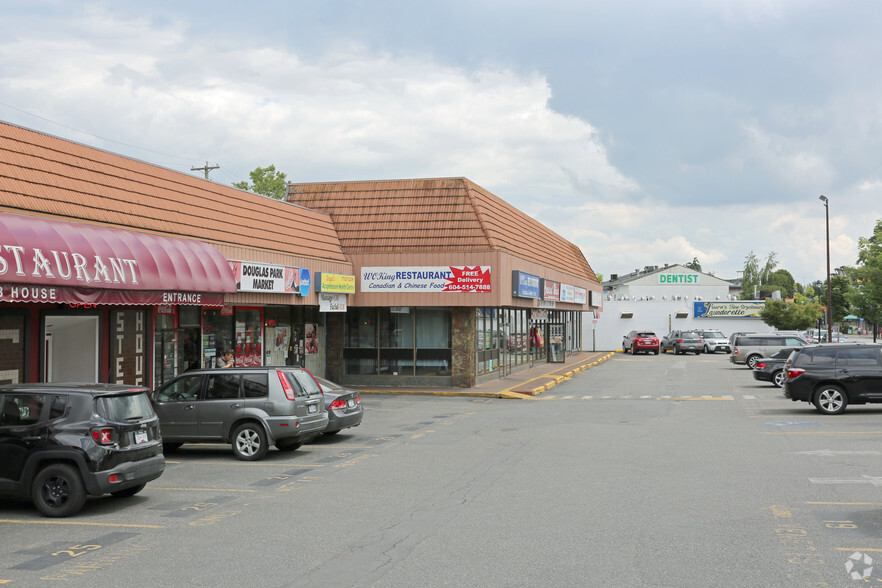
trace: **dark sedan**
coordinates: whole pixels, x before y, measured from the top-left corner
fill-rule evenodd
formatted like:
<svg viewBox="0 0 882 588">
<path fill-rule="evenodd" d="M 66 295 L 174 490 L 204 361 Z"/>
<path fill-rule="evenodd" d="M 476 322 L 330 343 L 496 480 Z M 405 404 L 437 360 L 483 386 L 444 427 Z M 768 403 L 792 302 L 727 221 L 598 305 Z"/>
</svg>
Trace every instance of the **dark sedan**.
<svg viewBox="0 0 882 588">
<path fill-rule="evenodd" d="M 314 377 L 322 389 L 329 419 L 328 424 L 323 433 L 327 435 L 333 435 L 344 429 L 358 426 L 361 423 L 364 411 L 360 401 L 360 393 L 356 390 L 350 389 L 320 377 Z"/>
<path fill-rule="evenodd" d="M 785 364 L 790 355 L 796 348 L 791 347 L 779 350 L 767 358 L 760 359 L 756 364 L 753 370 L 753 376 L 755 380 L 769 382 L 777 387 L 782 388 L 788 376 L 784 370 Z"/>
</svg>

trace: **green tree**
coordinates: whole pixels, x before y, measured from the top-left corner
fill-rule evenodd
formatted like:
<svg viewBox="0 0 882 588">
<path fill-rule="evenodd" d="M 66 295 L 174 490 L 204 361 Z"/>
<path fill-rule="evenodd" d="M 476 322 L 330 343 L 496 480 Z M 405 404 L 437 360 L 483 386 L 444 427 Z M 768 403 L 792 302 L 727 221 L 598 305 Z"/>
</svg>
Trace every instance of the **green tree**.
<svg viewBox="0 0 882 588">
<path fill-rule="evenodd" d="M 770 273 L 766 281 L 762 286 L 762 290 L 780 290 L 782 295 L 786 297 L 792 297 L 796 289 L 796 284 L 794 279 L 790 272 L 784 269 L 779 269 Z"/>
<path fill-rule="evenodd" d="M 258 167 L 250 173 L 251 183 L 244 181 L 232 183 L 232 185 L 237 188 L 268 196 L 280 200 L 284 199 L 287 193 L 287 184 L 286 174 L 275 170 L 275 165 L 270 165 L 265 168 Z"/>
<path fill-rule="evenodd" d="M 834 324 L 842 321 L 846 315 L 850 314 L 852 309 L 851 302 L 853 289 L 851 281 L 846 275 L 837 275 L 831 276 L 830 282 L 831 286 L 832 320 Z M 826 282 L 820 281 L 816 283 L 818 295 L 816 299 L 822 306 L 826 306 L 827 302 L 827 287 Z"/>
<path fill-rule="evenodd" d="M 853 270 L 854 286 L 852 293 L 852 304 L 855 309 L 864 319 L 869 321 L 875 326 L 882 322 L 882 219 L 876 222 L 873 235 L 868 238 L 860 237 L 858 248 L 858 266 Z"/>
<path fill-rule="evenodd" d="M 803 300 L 791 302 L 770 299 L 765 302 L 764 308 L 759 314 L 763 321 L 778 330 L 805 330 L 816 324 L 823 311 L 819 304 Z"/>
<path fill-rule="evenodd" d="M 694 257 L 692 261 L 692 262 L 687 263 L 683 266 L 689 268 L 695 271 L 701 272 L 702 268 L 700 263 L 697 257 Z"/>
<path fill-rule="evenodd" d="M 774 251 L 770 252 L 763 266 L 760 267 L 758 259 L 752 250 L 746 257 L 743 274 L 741 299 L 749 300 L 754 298 L 764 285 L 768 284 L 771 275 L 777 266 L 776 254 Z"/>
</svg>

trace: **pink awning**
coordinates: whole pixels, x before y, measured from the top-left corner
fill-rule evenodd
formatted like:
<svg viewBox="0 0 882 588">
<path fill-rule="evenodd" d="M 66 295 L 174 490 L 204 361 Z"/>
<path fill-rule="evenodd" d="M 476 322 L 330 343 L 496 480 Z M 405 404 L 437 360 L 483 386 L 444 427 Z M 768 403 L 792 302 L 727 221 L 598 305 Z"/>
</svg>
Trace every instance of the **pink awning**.
<svg viewBox="0 0 882 588">
<path fill-rule="evenodd" d="M 200 241 L 168 237 L 108 227 L 59 221 L 45 218 L 5 213 L 0 213 L 0 282 L 119 290 L 236 293 L 236 284 L 229 262 L 213 247 Z"/>
</svg>

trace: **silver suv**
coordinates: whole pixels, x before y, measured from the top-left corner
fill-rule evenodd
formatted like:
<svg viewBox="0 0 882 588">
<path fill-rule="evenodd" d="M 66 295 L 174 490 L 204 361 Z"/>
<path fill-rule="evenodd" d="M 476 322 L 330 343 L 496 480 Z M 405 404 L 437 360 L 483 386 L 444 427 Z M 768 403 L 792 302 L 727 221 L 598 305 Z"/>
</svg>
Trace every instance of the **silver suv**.
<svg viewBox="0 0 882 588">
<path fill-rule="evenodd" d="M 731 346 L 728 338 L 719 330 L 701 330 L 699 333 L 703 342 L 702 351 L 705 353 L 715 353 L 718 351 L 722 351 L 727 353 L 731 353 Z"/>
<path fill-rule="evenodd" d="M 219 368 L 187 371 L 162 386 L 152 394 L 153 408 L 159 417 L 165 453 L 174 451 L 184 443 L 205 442 L 231 443 L 234 455 L 239 459 L 249 461 L 262 459 L 271 444 L 283 451 L 291 451 L 320 435 L 329 422 L 321 388 L 309 371 L 299 367 L 274 367 Z"/>
<path fill-rule="evenodd" d="M 759 360 L 770 356 L 777 351 L 787 347 L 799 348 L 807 344 L 800 337 L 768 333 L 745 335 L 736 337 L 730 360 L 733 364 L 745 364 L 753 370 Z"/>
</svg>

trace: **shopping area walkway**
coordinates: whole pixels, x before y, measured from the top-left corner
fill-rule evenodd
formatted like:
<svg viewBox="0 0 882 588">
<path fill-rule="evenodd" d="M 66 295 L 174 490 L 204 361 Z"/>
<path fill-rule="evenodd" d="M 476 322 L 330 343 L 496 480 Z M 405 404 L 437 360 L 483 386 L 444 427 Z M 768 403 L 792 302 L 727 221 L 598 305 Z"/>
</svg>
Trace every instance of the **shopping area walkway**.
<svg viewBox="0 0 882 588">
<path fill-rule="evenodd" d="M 564 363 L 537 363 L 534 367 L 500 378 L 496 378 L 482 383 L 472 388 L 438 387 L 366 387 L 354 386 L 362 393 L 391 394 L 414 394 L 511 398 L 526 398 L 538 395 L 579 372 L 594 367 L 614 356 L 615 352 L 576 352 L 568 355 Z"/>
</svg>

